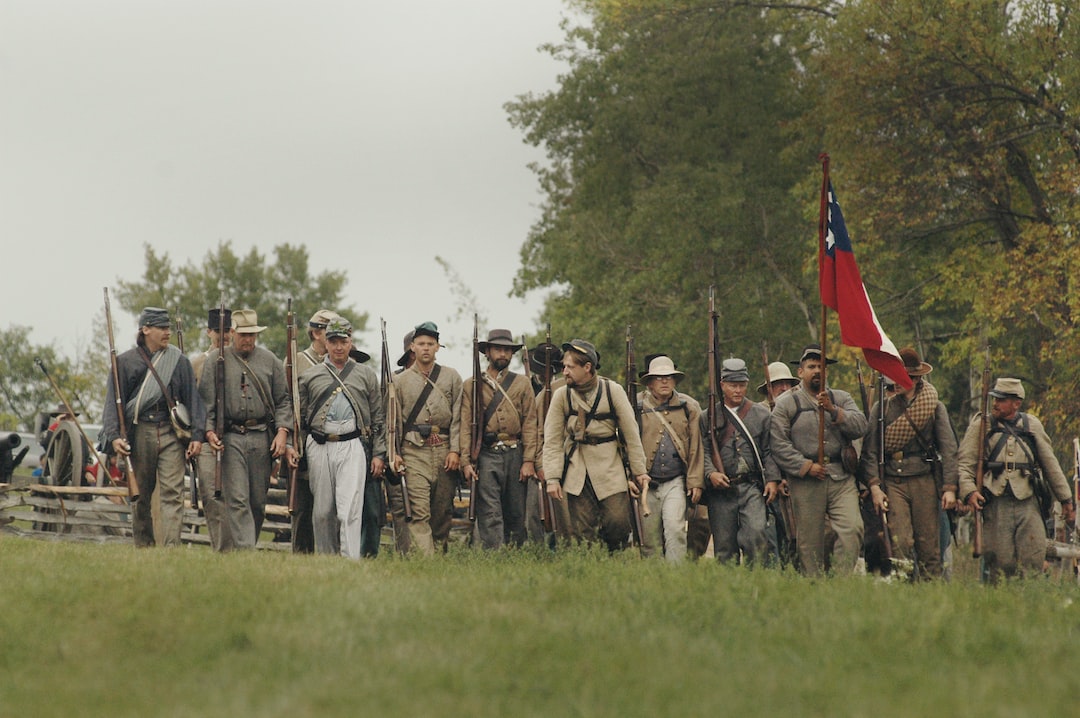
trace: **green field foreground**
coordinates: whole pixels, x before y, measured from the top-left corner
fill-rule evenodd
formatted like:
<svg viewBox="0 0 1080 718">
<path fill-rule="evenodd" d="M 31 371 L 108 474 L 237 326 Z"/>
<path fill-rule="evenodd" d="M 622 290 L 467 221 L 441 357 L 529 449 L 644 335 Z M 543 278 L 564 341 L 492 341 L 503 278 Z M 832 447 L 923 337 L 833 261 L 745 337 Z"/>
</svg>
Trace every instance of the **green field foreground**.
<svg viewBox="0 0 1080 718">
<path fill-rule="evenodd" d="M 383 557 L 362 562 L 263 551 L 220 555 L 195 547 L 135 551 L 129 546 L 43 542 L 0 535 L 0 713 L 4 716 L 409 716 L 702 716 L 706 715 L 855 716 L 1076 716 L 1080 659 L 1080 592 L 1072 580 L 1035 580 L 985 588 L 969 578 L 926 585 L 887 583 L 864 576 L 811 581 L 787 571 L 735 569 L 706 560 L 677 566 L 596 551 L 480 553 L 461 548 L 436 559 Z"/>
</svg>

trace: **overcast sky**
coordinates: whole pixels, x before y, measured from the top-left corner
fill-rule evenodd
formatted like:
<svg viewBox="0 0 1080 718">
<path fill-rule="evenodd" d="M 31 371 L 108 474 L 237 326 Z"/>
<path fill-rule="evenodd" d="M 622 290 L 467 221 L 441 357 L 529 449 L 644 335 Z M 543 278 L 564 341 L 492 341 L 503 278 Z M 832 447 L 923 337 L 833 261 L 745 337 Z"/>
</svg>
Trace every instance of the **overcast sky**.
<svg viewBox="0 0 1080 718">
<path fill-rule="evenodd" d="M 377 356 L 378 316 L 386 317 L 393 355 L 404 332 L 424 319 L 438 322 L 447 345 L 439 361 L 467 372 L 472 318 L 451 324 L 457 302 L 435 257 L 445 257 L 465 281 L 492 325 L 526 333 L 540 326 L 541 294 L 524 301 L 508 297 L 526 233 L 539 216 L 539 185 L 526 163 L 543 159 L 508 123 L 502 105 L 522 93 L 552 90 L 563 67 L 537 49 L 541 43 L 561 41 L 560 19 L 568 13 L 561 0 L 420 0 L 405 2 L 262 0 L 4 0 L 0 5 L 0 215 L 4 257 L 0 294 L 0 328 L 30 324 L 34 344 L 54 343 L 68 356 L 87 339 L 102 302 L 102 287 L 143 274 L 145 242 L 181 266 L 229 239 L 238 255 L 256 247 L 267 255 L 279 243 L 307 244 L 313 273 L 342 268 L 349 274 L 345 302 L 371 314 L 369 329 L 357 342 Z M 129 338 L 135 317 L 119 314 L 120 337 Z"/>
</svg>

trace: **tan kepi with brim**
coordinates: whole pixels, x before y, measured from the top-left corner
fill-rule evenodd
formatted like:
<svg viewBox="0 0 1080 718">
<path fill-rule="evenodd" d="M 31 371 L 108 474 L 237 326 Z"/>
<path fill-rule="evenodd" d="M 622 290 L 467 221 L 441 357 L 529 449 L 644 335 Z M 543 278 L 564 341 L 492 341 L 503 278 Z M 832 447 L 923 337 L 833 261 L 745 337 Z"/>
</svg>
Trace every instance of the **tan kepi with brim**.
<svg viewBox="0 0 1080 718">
<path fill-rule="evenodd" d="M 232 328 L 234 332 L 241 334 L 256 334 L 265 331 L 267 327 L 258 325 L 257 312 L 251 309 L 242 309 L 233 311 L 232 316 Z"/>
<path fill-rule="evenodd" d="M 995 383 L 994 387 L 988 392 L 993 397 L 1002 399 L 1009 398 L 1015 398 L 1023 400 L 1025 397 L 1025 391 L 1020 379 L 1016 378 L 998 378 Z"/>
<path fill-rule="evenodd" d="M 900 350 L 899 355 L 904 364 L 906 372 L 909 376 L 914 378 L 924 376 L 929 374 L 933 371 L 933 367 L 922 359 L 914 348 L 908 347 Z"/>
<path fill-rule="evenodd" d="M 799 383 L 798 379 L 792 375 L 791 371 L 788 365 L 782 362 L 777 361 L 768 364 L 768 383 L 773 384 L 779 382 L 788 382 L 793 385 Z M 766 393 L 766 382 L 762 382 L 757 388 L 758 392 L 763 395 Z"/>
<path fill-rule="evenodd" d="M 488 348 L 493 346 L 506 347 L 516 352 L 524 345 L 514 342 L 513 336 L 509 330 L 505 329 L 493 329 L 488 334 L 487 341 L 479 341 L 477 345 L 478 349 L 481 353 L 486 352 Z"/>
<path fill-rule="evenodd" d="M 309 320 L 308 324 L 309 328 L 318 329 L 325 329 L 331 320 L 339 316 L 336 312 L 325 308 L 323 309 L 319 309 Z"/>
<path fill-rule="evenodd" d="M 672 359 L 665 355 L 654 357 L 649 365 L 648 371 L 641 377 L 646 383 L 652 379 L 662 377 L 672 377 L 677 381 L 682 380 L 685 376 L 683 372 L 677 370 Z"/>
</svg>

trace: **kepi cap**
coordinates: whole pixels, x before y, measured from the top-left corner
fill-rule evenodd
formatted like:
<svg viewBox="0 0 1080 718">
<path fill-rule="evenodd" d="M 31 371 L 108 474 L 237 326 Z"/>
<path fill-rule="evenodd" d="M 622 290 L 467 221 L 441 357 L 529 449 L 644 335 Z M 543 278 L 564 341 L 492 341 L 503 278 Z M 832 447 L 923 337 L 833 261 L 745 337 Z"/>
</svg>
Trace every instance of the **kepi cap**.
<svg viewBox="0 0 1080 718">
<path fill-rule="evenodd" d="M 323 309 L 319 309 L 309 320 L 308 324 L 309 328 L 318 329 L 325 329 L 330 321 L 334 318 L 340 316 L 335 312 L 325 308 Z"/>
<path fill-rule="evenodd" d="M 421 336 L 428 336 L 433 337 L 437 342 L 439 339 L 439 332 L 436 323 L 429 321 L 420 324 L 414 327 L 414 331 L 413 340 Z"/>
<path fill-rule="evenodd" d="M 215 307 L 208 310 L 207 328 L 211 330 L 218 331 L 221 326 L 221 314 L 222 312 L 220 307 Z M 224 314 L 224 324 L 227 329 L 231 328 L 232 314 L 231 309 L 225 307 Z"/>
<path fill-rule="evenodd" d="M 987 393 L 996 398 L 1015 398 L 1023 400 L 1025 397 L 1025 391 L 1020 379 L 1016 378 L 998 378 L 993 388 Z"/>
<path fill-rule="evenodd" d="M 734 383 L 743 382 L 748 382 L 749 378 L 747 366 L 745 360 L 733 357 L 723 360 L 721 367 L 721 381 Z"/>
<path fill-rule="evenodd" d="M 166 309 L 154 307 L 145 307 L 142 311 L 139 318 L 139 326 L 165 327 L 166 328 L 170 326 L 170 322 L 168 312 Z"/>
<path fill-rule="evenodd" d="M 326 326 L 326 338 L 329 339 L 335 337 L 351 337 L 353 332 L 353 328 L 350 322 L 343 317 L 335 316 L 329 320 Z"/>
<path fill-rule="evenodd" d="M 574 339 L 569 342 L 563 343 L 562 347 L 565 357 L 565 352 L 572 351 L 578 352 L 586 356 L 587 361 L 593 364 L 594 370 L 598 370 L 600 366 L 599 359 L 599 354 L 593 343 L 580 339 Z"/>
</svg>

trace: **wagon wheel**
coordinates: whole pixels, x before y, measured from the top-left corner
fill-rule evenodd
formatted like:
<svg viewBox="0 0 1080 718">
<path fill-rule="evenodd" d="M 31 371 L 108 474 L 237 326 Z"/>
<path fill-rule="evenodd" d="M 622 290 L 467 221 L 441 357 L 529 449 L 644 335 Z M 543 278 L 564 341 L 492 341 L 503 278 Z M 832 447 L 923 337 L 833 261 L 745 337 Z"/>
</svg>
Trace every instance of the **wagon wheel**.
<svg viewBox="0 0 1080 718">
<path fill-rule="evenodd" d="M 41 482 L 46 485 L 59 486 L 81 486 L 83 473 L 85 469 L 85 444 L 76 425 L 70 421 L 61 421 L 52 436 L 46 451 L 46 463 Z M 43 530 L 56 530 L 57 524 L 39 524 L 34 527 Z M 41 509 L 54 514 L 55 510 Z"/>
</svg>

